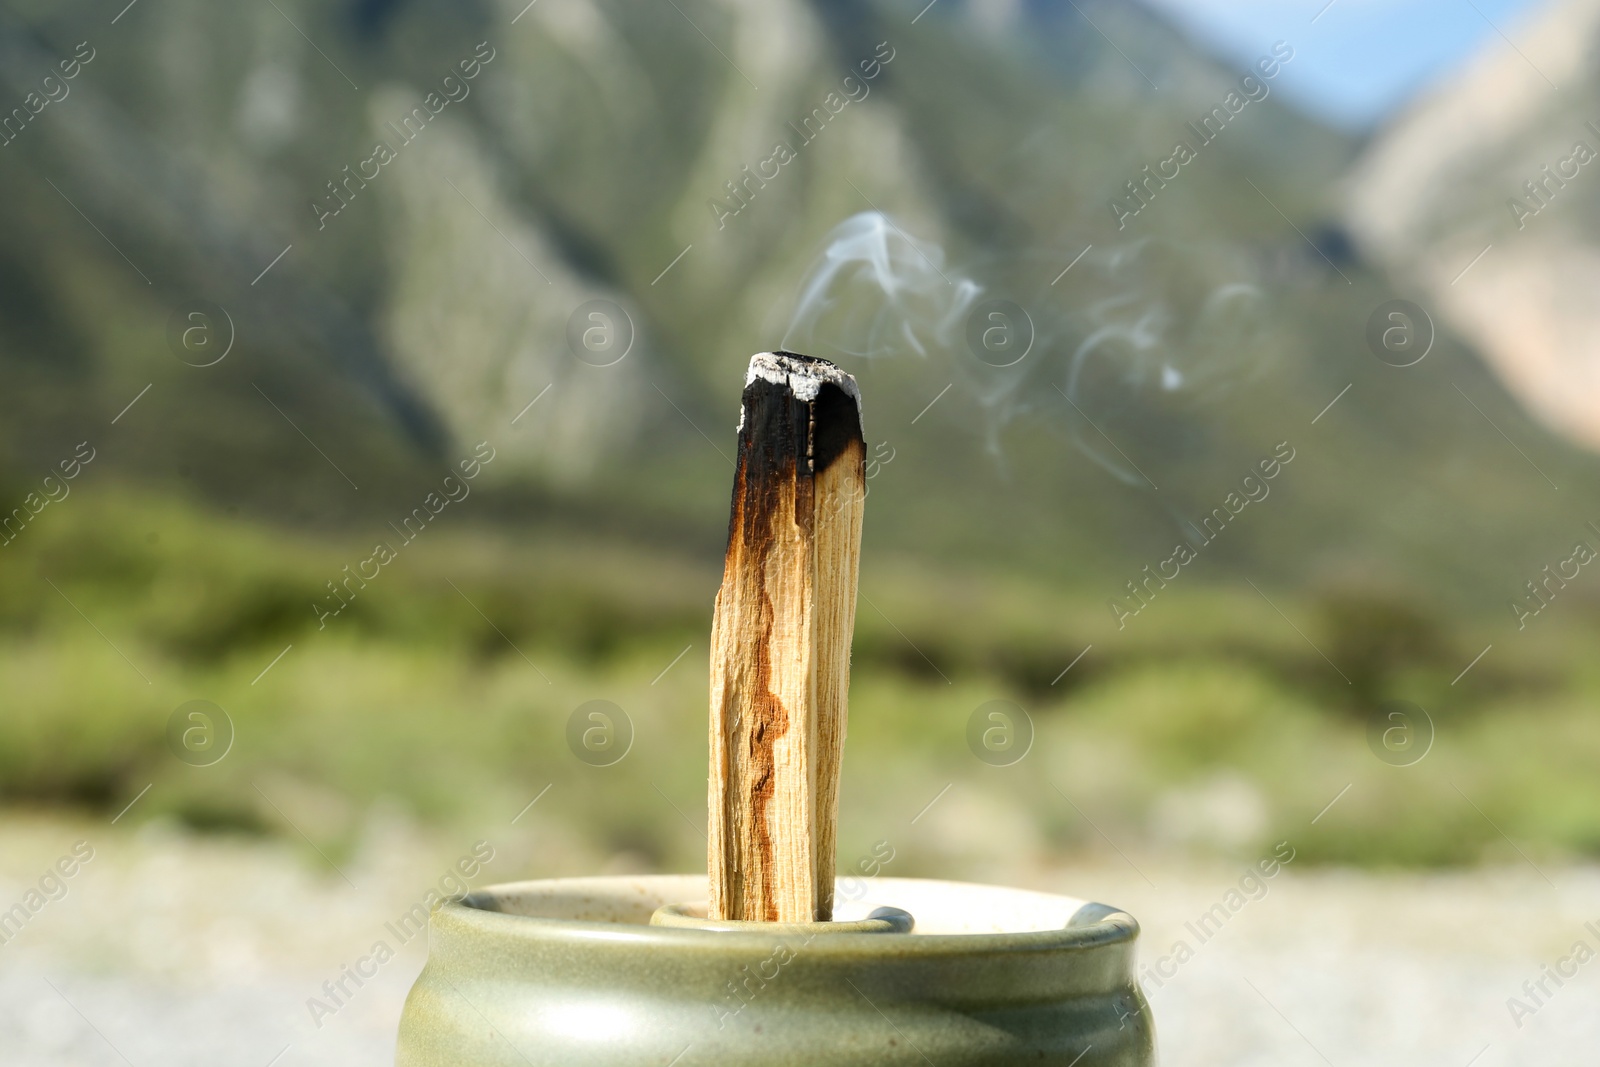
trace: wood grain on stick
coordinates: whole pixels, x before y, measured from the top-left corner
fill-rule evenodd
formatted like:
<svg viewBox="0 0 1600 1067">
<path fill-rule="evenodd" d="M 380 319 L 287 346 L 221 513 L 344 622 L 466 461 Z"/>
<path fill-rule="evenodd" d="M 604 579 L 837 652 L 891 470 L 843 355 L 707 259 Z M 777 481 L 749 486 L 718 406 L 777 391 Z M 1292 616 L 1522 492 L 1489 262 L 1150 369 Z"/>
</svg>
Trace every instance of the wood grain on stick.
<svg viewBox="0 0 1600 1067">
<path fill-rule="evenodd" d="M 785 353 L 763 353 L 752 358 L 744 392 L 724 575 L 716 600 L 712 638 L 709 810 L 710 915 L 714 918 L 785 922 L 828 921 L 832 914 L 839 773 L 846 727 L 850 644 L 853 632 L 865 478 L 859 395 L 854 379 L 827 361 Z"/>
</svg>

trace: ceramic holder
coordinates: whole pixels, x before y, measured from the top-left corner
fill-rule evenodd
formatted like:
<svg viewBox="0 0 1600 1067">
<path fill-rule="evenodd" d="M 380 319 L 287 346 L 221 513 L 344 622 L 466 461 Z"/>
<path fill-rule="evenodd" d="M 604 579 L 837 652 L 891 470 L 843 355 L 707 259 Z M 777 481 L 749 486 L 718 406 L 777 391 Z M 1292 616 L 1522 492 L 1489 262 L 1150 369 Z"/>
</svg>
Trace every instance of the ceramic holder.
<svg viewBox="0 0 1600 1067">
<path fill-rule="evenodd" d="M 1002 887 L 913 879 L 838 880 L 834 922 L 761 923 L 705 920 L 706 877 L 685 875 L 563 879 L 495 885 L 441 905 L 433 914 L 428 962 L 409 994 L 401 1020 L 396 1067 L 599 1067 L 605 1065 L 824 1067 L 867 1065 L 1142 1067 L 1155 1061 L 1150 1012 L 1133 976 L 1137 921 L 1118 909 L 1077 899 Z"/>
</svg>

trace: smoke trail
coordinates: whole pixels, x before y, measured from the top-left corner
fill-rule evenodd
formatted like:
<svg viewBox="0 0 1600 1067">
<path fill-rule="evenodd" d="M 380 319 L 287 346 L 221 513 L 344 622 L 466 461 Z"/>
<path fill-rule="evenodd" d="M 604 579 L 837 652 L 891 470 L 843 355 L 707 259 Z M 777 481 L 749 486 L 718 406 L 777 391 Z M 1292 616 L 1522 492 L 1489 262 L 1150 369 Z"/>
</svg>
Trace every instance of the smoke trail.
<svg viewBox="0 0 1600 1067">
<path fill-rule="evenodd" d="M 985 434 L 997 456 L 1000 430 L 1015 418 L 1034 414 L 1066 432 L 1076 447 L 1128 485 L 1147 483 L 1132 455 L 1184 451 L 1175 431 L 1189 410 L 1212 402 L 1256 375 L 1266 364 L 1264 300 L 1248 265 L 1234 249 L 1175 245 L 1148 239 L 1087 251 L 1067 274 L 1060 269 L 1073 255 L 1030 252 L 951 266 L 938 245 L 915 238 L 880 212 L 865 212 L 837 225 L 804 283 L 783 347 L 843 361 L 914 355 L 961 385 L 986 413 Z"/>
<path fill-rule="evenodd" d="M 882 358 L 908 351 L 927 358 L 931 347 L 949 348 L 953 332 L 982 288 L 970 279 L 949 274 L 943 269 L 944 253 L 938 246 L 913 239 L 882 214 L 875 211 L 856 214 L 833 229 L 826 248 L 803 287 L 783 348 L 826 357 Z"/>
</svg>

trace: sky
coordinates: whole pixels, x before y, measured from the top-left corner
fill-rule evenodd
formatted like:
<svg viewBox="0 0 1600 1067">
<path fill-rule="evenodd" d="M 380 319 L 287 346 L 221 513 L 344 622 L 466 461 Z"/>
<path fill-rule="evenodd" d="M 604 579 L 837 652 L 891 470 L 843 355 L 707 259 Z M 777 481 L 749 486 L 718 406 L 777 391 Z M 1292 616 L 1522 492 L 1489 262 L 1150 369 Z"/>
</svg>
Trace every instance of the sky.
<svg viewBox="0 0 1600 1067">
<path fill-rule="evenodd" d="M 1381 122 L 1426 88 L 1485 48 L 1506 48 L 1501 33 L 1514 38 L 1517 27 L 1545 5 L 1544 0 L 1332 0 L 1195 0 L 1145 0 L 1150 6 L 1165 12 L 1212 51 L 1244 66 L 1282 39 L 1296 50 L 1275 87 L 1307 111 L 1342 127 L 1359 131 Z"/>
</svg>

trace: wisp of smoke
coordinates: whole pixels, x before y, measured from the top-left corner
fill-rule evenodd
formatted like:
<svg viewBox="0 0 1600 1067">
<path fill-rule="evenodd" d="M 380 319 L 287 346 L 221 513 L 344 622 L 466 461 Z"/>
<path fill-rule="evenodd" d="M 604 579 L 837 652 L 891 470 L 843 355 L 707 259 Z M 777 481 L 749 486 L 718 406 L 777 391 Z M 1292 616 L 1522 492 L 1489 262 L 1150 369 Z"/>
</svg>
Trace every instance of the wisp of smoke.
<svg viewBox="0 0 1600 1067">
<path fill-rule="evenodd" d="M 957 269 L 935 243 L 916 239 L 879 212 L 862 212 L 831 231 L 825 248 L 806 278 L 782 347 L 834 359 L 917 356 L 963 387 L 985 414 L 985 436 L 997 455 L 1000 429 L 1022 414 L 1036 413 L 1066 431 L 1079 449 L 1129 485 L 1147 484 L 1130 454 L 1160 457 L 1164 448 L 1178 448 L 1173 428 L 1182 409 L 1207 403 L 1247 380 L 1265 365 L 1263 296 L 1232 249 L 1180 247 L 1147 239 L 1090 251 L 1065 275 L 1059 269 L 1072 256 L 1015 253 Z"/>
<path fill-rule="evenodd" d="M 879 358 L 909 352 L 927 358 L 931 346 L 949 349 L 965 314 L 982 289 L 969 278 L 948 275 L 943 268 L 944 252 L 935 244 L 914 240 L 882 213 L 862 212 L 842 222 L 830 233 L 827 246 L 805 282 L 782 347 L 828 358 L 840 356 Z"/>
</svg>

